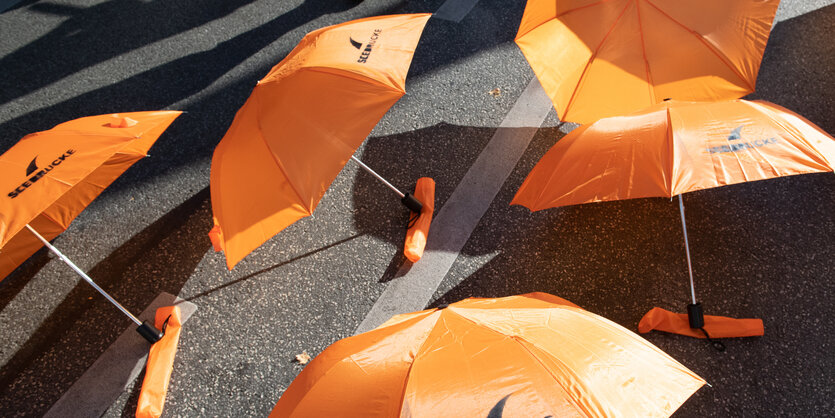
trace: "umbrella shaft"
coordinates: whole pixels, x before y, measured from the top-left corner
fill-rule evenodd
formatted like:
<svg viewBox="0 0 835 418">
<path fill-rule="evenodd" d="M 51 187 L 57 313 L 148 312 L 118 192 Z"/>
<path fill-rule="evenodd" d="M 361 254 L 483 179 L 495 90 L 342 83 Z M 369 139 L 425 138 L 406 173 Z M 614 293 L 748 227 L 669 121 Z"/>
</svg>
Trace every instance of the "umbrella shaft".
<svg viewBox="0 0 835 418">
<path fill-rule="evenodd" d="M 693 274 L 692 269 L 687 233 L 683 200 L 682 196 L 680 194 L 678 195 L 679 201 L 679 205 L 684 236 L 685 245 L 689 275 L 691 296 L 693 305 L 697 303 L 695 295 Z"/>
<path fill-rule="evenodd" d="M 59 259 L 65 263 L 84 279 L 95 289 L 100 293 L 132 320 L 136 324 L 141 326 L 143 323 L 120 304 L 101 288 L 83 271 L 61 253 L 57 248 L 52 245 L 42 236 L 29 225 L 27 223 L 26 227 L 51 251 L 59 257 Z"/>
<path fill-rule="evenodd" d="M 352 155 L 351 159 L 360 165 L 360 167 L 372 175 L 383 183 L 396 193 L 401 199 L 405 196 L 402 192 L 381 176 L 361 161 Z"/>
</svg>

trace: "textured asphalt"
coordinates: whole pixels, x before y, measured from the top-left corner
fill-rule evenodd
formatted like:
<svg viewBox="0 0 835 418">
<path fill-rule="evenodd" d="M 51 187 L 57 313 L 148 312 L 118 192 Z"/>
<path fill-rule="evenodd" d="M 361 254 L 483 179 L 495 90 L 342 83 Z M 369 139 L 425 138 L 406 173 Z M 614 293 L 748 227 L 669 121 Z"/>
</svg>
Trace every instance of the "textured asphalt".
<svg viewBox="0 0 835 418">
<path fill-rule="evenodd" d="M 188 111 L 162 136 L 146 158 L 117 179 L 54 243 L 127 307 L 139 313 L 163 290 L 195 303 L 200 308 L 184 327 L 165 408 L 165 416 L 264 416 L 302 368 L 292 360 L 303 351 L 315 356 L 332 342 L 352 334 L 404 260 L 402 245 L 407 214 L 386 188 L 349 163 L 333 184 L 312 217 L 299 221 L 259 248 L 232 271 L 226 270 L 222 254 L 213 252 L 206 234 L 211 225 L 208 182 L 211 153 L 256 82 L 310 30 L 366 16 L 436 11 L 443 0 L 263 0 L 257 1 L 23 0 L 0 15 L 0 153 L 23 136 L 81 116 L 123 111 L 176 109 Z M 726 340 L 727 352 L 717 354 L 704 341 L 657 333 L 645 337 L 710 382 L 682 406 L 675 416 L 827 416 L 835 411 L 835 344 L 833 261 L 835 257 L 835 175 L 817 173 L 685 194 L 697 293 L 708 314 L 764 318 L 764 337 Z M 473 296 L 495 297 L 534 291 L 551 292 L 635 331 L 638 320 L 653 305 L 681 312 L 688 299 L 686 264 L 676 203 L 659 198 L 574 206 L 531 213 L 508 203 L 527 173 L 552 144 L 575 126 L 560 123 L 552 110 L 435 294 L 431 306 Z M 461 22 L 430 19 L 410 70 L 406 95 L 385 116 L 357 155 L 394 183 L 409 189 L 420 176 L 436 179 L 436 208 L 442 207 L 534 74 L 513 42 L 524 1 L 480 0 Z M 41 416 L 131 323 L 45 251 L 41 250 L 0 284 L 0 416 Z M 829 133 L 835 133 L 835 1 L 783 0 L 752 98 L 771 101 L 799 112 Z M 139 387 L 126 391 L 105 416 L 133 415 Z M 487 92 L 499 87 L 498 98 Z"/>
</svg>

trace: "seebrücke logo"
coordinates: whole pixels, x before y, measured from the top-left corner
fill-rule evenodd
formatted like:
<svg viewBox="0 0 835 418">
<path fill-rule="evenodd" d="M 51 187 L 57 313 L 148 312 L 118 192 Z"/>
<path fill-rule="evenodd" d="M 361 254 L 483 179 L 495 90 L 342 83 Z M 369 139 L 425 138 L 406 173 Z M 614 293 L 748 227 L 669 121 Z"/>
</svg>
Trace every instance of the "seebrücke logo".
<svg viewBox="0 0 835 418">
<path fill-rule="evenodd" d="M 774 137 L 762 139 L 758 139 L 751 141 L 744 141 L 741 130 L 745 125 L 741 125 L 732 130 L 730 134 L 727 138 L 728 144 L 710 147 L 707 149 L 709 153 L 713 154 L 718 153 L 723 153 L 736 152 L 740 150 L 758 148 L 777 143 L 778 138 Z M 742 141 L 740 142 L 732 142 L 730 141 Z"/>
<path fill-rule="evenodd" d="M 358 49 L 362 51 L 357 61 L 359 63 L 366 63 L 372 52 L 374 47 L 377 42 L 382 31 L 382 29 L 375 29 L 372 34 L 369 40 L 365 45 L 365 48 L 363 48 L 363 44 L 354 40 L 353 38 L 349 37 L 351 45 Z"/>
<path fill-rule="evenodd" d="M 42 178 L 76 152 L 75 150 L 69 149 L 46 166 L 38 170 L 37 161 L 37 156 L 32 160 L 26 170 L 25 174 L 28 178 L 7 195 L 11 198 L 15 198 Z"/>
</svg>

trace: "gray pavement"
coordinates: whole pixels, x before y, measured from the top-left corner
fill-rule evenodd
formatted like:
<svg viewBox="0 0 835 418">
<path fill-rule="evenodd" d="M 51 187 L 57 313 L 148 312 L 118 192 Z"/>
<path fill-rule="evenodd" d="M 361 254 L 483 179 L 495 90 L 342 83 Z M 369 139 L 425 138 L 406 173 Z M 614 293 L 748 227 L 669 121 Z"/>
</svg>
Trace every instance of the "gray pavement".
<svg viewBox="0 0 835 418">
<path fill-rule="evenodd" d="M 437 11 L 445 1 L 366 0 L 114 1 L 22 1 L 0 15 L 0 153 L 24 135 L 85 115 L 160 108 L 186 110 L 144 158 L 115 182 L 54 243 L 129 309 L 140 313 L 163 291 L 200 306 L 183 330 L 166 405 L 165 416 L 264 416 L 302 368 L 292 360 L 303 350 L 315 356 L 331 343 L 354 332 L 401 267 L 406 212 L 384 187 L 349 163 L 333 184 L 312 217 L 303 219 L 264 244 L 229 272 L 220 253 L 213 252 L 206 234 L 211 225 L 208 179 L 211 152 L 257 81 L 311 29 L 372 15 Z M 835 378 L 833 290 L 835 175 L 816 173 L 686 194 L 685 198 L 698 294 L 708 314 L 764 318 L 765 337 L 727 340 L 728 351 L 718 354 L 702 341 L 654 332 L 645 337 L 712 383 L 689 399 L 675 416 L 826 416 L 835 411 Z M 494 297 L 533 291 L 551 292 L 634 330 L 640 318 L 652 305 L 681 311 L 688 298 L 686 267 L 676 204 L 660 198 L 576 206 L 533 213 L 507 204 L 535 162 L 574 125 L 560 125 L 552 110 L 436 289 L 430 307 L 472 296 Z M 441 210 L 534 76 L 513 41 L 525 2 L 479 0 L 460 21 L 432 18 L 418 47 L 407 82 L 408 94 L 389 111 L 356 155 L 398 185 L 409 189 L 420 176 L 436 179 L 436 209 Z M 40 251 L 0 284 L 0 416 L 42 416 L 90 367 L 130 323 L 47 252 Z M 768 100 L 799 112 L 829 133 L 835 133 L 835 1 L 783 0 L 767 47 L 754 98 Z M 139 387 L 132 384 L 104 416 L 133 415 Z M 498 86 L 503 93 L 497 98 L 487 93 Z"/>
</svg>

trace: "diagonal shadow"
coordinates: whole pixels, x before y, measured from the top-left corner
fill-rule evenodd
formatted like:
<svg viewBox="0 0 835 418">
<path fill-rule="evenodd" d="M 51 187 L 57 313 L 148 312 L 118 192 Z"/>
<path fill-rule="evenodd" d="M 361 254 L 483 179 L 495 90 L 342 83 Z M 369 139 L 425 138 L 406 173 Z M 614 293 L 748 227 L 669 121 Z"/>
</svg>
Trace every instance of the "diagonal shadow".
<svg viewBox="0 0 835 418">
<path fill-rule="evenodd" d="M 18 411 L 28 411 L 33 414 L 45 412 L 122 332 L 129 321 L 85 282 L 80 281 L 0 370 L 0 415 L 8 415 Z M 130 311 L 138 313 L 162 291 L 177 295 L 211 245 L 205 233 L 211 226 L 208 188 L 205 188 L 133 237 L 88 272 L 95 281 Z M 39 391 L 17 391 L 14 387 L 30 387 L 36 385 Z"/>
<path fill-rule="evenodd" d="M 197 93 L 203 90 L 233 68 L 271 43 L 283 34 L 321 15 L 345 10 L 356 3 L 349 0 L 328 1 L 308 0 L 299 6 L 262 25 L 219 43 L 212 49 L 187 55 L 105 87 L 85 93 L 57 104 L 28 113 L 0 124 L 0 130 L 8 135 L 16 133 L 18 138 L 28 133 L 46 129 L 63 121 L 84 115 L 102 114 L 135 109 L 140 102 L 142 109 L 162 109 Z M 198 118 L 213 114 L 232 113 L 243 101 L 236 106 L 227 101 L 210 112 L 198 113 Z M 249 93 L 256 79 L 236 84 L 239 89 L 237 98 Z M 215 126 L 215 135 L 207 138 L 219 139 L 226 126 Z M 66 48 L 78 56 L 78 48 Z M 122 2 L 107 2 L 104 4 L 119 4 Z M 44 55 L 37 53 L 38 59 L 43 59 Z M 200 139 L 194 138 L 199 140 L 190 143 L 195 146 Z M 159 5 L 166 2 L 152 2 Z M 31 77 L 30 73 L 26 72 L 26 77 Z"/>
<path fill-rule="evenodd" d="M 349 242 L 366 234 L 362 233 L 345 238 L 303 254 L 296 256 L 277 264 L 246 275 L 239 278 L 207 290 L 186 299 L 188 301 L 194 301 L 198 299 L 229 287 L 259 276 L 263 274 L 271 271 L 286 265 L 305 258 Z"/>
<path fill-rule="evenodd" d="M 0 312 L 2 312 L 20 291 L 22 291 L 28 282 L 37 275 L 40 270 L 50 261 L 50 254 L 46 248 L 43 248 L 34 254 L 11 274 L 4 279 L 0 280 Z"/>
<path fill-rule="evenodd" d="M 0 59 L 4 77 L 0 78 L 0 106 L 17 98 L 86 68 L 141 47 L 227 16 L 254 0 L 225 1 L 220 3 L 201 0 L 185 0 L 174 3 L 155 1 L 125 0 L 103 2 L 89 7 L 75 6 L 44 1 L 18 4 L 15 8 L 28 6 L 30 11 L 48 15 L 66 17 L 61 24 L 36 40 Z M 78 53 L 78 46 L 85 48 L 84 53 Z"/>
</svg>

